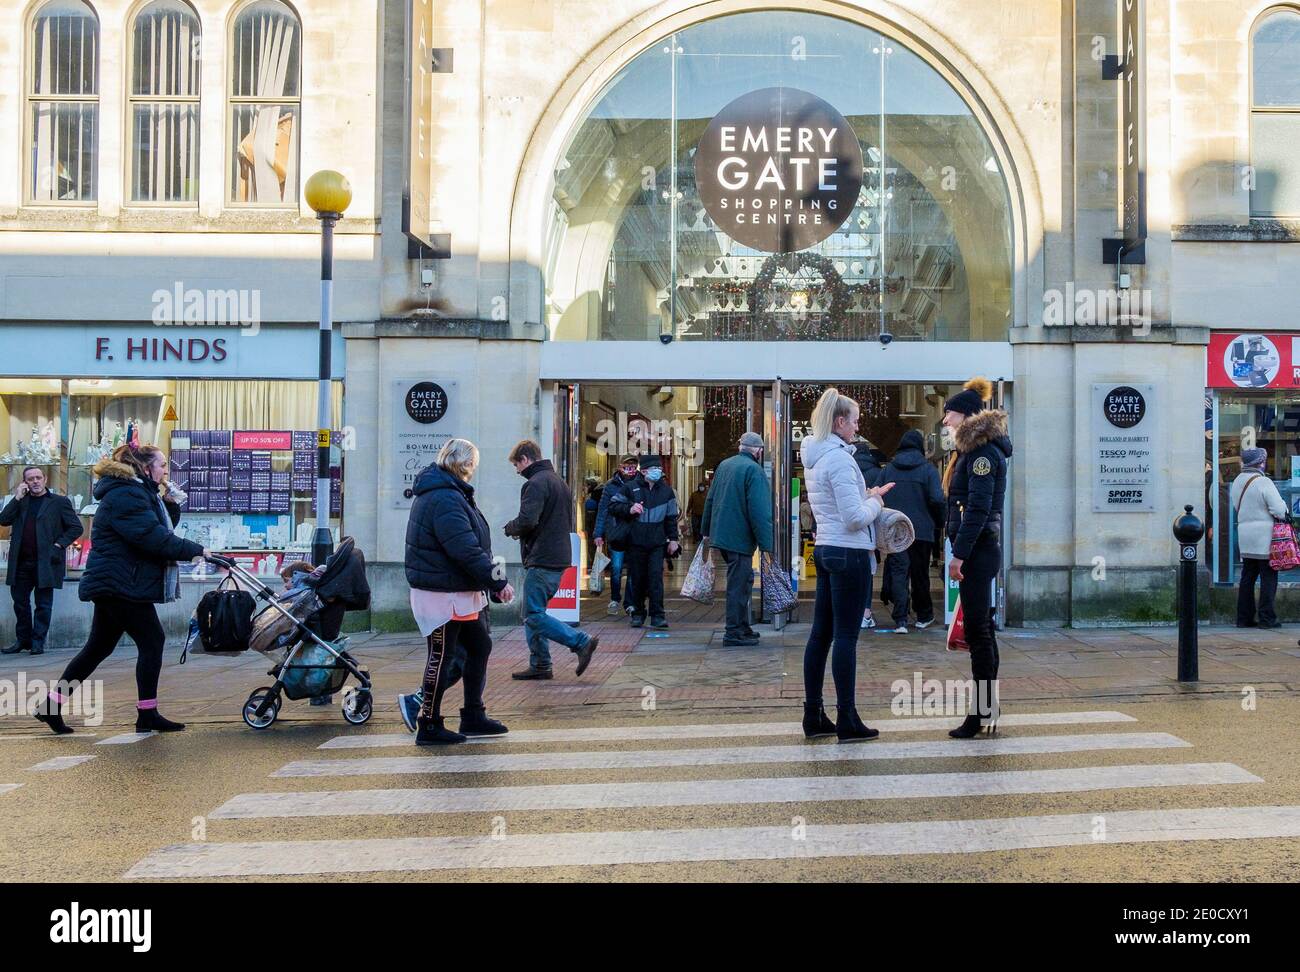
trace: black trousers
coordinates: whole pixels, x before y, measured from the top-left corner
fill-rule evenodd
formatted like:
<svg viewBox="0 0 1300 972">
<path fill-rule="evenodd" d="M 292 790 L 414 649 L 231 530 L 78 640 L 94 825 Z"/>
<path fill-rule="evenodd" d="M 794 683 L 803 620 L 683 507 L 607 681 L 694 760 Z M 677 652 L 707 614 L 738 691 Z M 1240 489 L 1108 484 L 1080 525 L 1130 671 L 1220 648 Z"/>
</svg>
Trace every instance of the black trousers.
<svg viewBox="0 0 1300 972">
<path fill-rule="evenodd" d="M 1277 623 L 1274 605 L 1279 573 L 1271 567 L 1268 559 L 1243 558 L 1238 592 L 1237 611 L 1237 625 L 1253 626 L 1256 624 L 1256 609 L 1254 591 L 1255 582 L 1258 577 L 1260 588 L 1260 594 L 1258 612 L 1258 624 L 1271 626 Z"/>
<path fill-rule="evenodd" d="M 963 578 L 959 585 L 966 639 L 969 646 L 972 675 L 975 685 L 974 710 L 984 717 L 996 712 L 996 682 L 999 670 L 999 660 L 996 634 L 992 621 L 992 583 L 1001 565 L 1000 538 L 987 530 L 978 538 L 970 556 L 962 563 Z"/>
<path fill-rule="evenodd" d="M 33 561 L 20 561 L 11 590 L 15 617 L 16 643 L 28 650 L 35 645 L 43 646 L 49 629 L 55 589 L 38 587 L 38 565 Z M 34 593 L 35 612 L 31 611 Z"/>
<path fill-rule="evenodd" d="M 430 634 L 427 639 L 428 657 L 422 684 L 422 703 L 418 718 L 428 721 L 441 715 L 441 703 L 446 690 L 464 678 L 464 704 L 467 709 L 482 707 L 488 661 L 492 646 L 484 610 L 476 619 L 469 621 L 449 621 Z"/>
<path fill-rule="evenodd" d="M 906 626 L 910 609 L 915 614 L 916 620 L 926 622 L 934 620 L 934 609 L 930 586 L 929 564 L 932 546 L 929 541 L 916 540 L 905 552 L 887 555 L 884 570 L 884 592 L 892 607 L 892 615 L 895 627 Z"/>
<path fill-rule="evenodd" d="M 165 635 L 153 604 L 128 601 L 118 598 L 102 598 L 94 601 L 90 634 L 84 647 L 69 663 L 62 675 L 64 683 L 85 682 L 101 663 L 112 654 L 125 633 L 135 642 L 138 653 L 136 672 L 138 699 L 143 702 L 156 700 L 165 642 Z"/>
<path fill-rule="evenodd" d="M 754 575 L 752 564 L 752 555 L 745 555 L 734 551 L 720 550 L 726 566 L 726 617 L 724 637 L 729 638 L 744 637 L 751 629 L 751 611 Z"/>
<path fill-rule="evenodd" d="M 633 546 L 627 548 L 626 557 L 629 568 L 632 597 L 633 616 L 643 618 L 647 616 L 647 600 L 651 619 L 664 618 L 664 591 L 663 566 L 665 551 L 664 544 L 649 548 Z"/>
</svg>

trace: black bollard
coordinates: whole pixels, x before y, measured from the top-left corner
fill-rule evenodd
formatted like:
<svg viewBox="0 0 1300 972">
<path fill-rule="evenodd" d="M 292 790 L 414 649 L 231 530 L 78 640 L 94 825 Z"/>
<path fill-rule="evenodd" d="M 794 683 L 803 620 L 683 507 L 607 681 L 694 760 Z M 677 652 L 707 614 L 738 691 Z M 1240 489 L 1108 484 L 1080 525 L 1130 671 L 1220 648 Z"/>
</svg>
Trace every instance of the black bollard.
<svg viewBox="0 0 1300 972">
<path fill-rule="evenodd" d="M 1178 680 L 1182 682 L 1197 681 L 1199 677 L 1198 664 L 1197 547 L 1204 534 L 1203 522 L 1193 514 L 1191 505 L 1184 505 L 1185 513 L 1173 522 L 1173 534 L 1179 545 L 1178 610 L 1179 625 L 1178 646 Z"/>
</svg>

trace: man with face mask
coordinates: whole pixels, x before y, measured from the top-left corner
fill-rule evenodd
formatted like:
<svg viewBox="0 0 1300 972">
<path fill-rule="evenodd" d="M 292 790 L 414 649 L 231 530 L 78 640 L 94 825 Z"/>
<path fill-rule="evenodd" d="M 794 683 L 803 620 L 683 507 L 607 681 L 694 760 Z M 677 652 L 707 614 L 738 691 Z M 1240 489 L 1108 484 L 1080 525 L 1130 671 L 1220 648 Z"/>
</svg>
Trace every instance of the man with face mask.
<svg viewBox="0 0 1300 972">
<path fill-rule="evenodd" d="M 772 492 L 762 465 L 764 443 L 759 433 L 747 432 L 738 441 L 739 452 L 719 464 L 704 507 L 701 527 L 704 539 L 721 552 L 727 567 L 726 624 L 723 643 L 727 646 L 751 646 L 759 643 L 759 636 L 751 626 L 751 605 L 753 590 L 752 558 L 756 547 L 770 554 L 773 548 Z"/>
<path fill-rule="evenodd" d="M 679 548 L 678 518 L 681 511 L 674 491 L 664 478 L 660 456 L 650 455 L 640 461 L 641 472 L 633 479 L 625 483 L 610 500 L 609 514 L 629 523 L 626 547 L 633 594 L 632 627 L 641 627 L 646 621 L 648 604 L 650 627 L 658 629 L 667 629 L 663 598 L 663 563 L 665 553 L 674 554 Z"/>
<path fill-rule="evenodd" d="M 34 655 L 42 654 L 50 622 L 55 589 L 63 587 L 66 547 L 83 534 L 82 524 L 68 498 L 50 493 L 43 469 L 34 466 L 23 469 L 23 478 L 9 501 L 0 512 L 0 525 L 13 527 L 6 580 L 11 588 L 16 622 L 16 641 L 0 653 L 15 654 L 26 649 Z M 34 615 L 32 609 L 33 594 L 35 605 Z"/>
<path fill-rule="evenodd" d="M 608 615 L 617 616 L 621 610 L 630 616 L 632 609 L 632 588 L 629 575 L 628 583 L 624 587 L 622 580 L 626 549 L 621 543 L 616 545 L 607 541 L 607 531 L 610 523 L 609 504 L 624 486 L 637 478 L 639 467 L 639 459 L 633 455 L 621 457 L 618 469 L 604 487 L 598 509 L 594 531 L 594 542 L 597 548 L 603 550 L 610 559 L 611 582 L 610 591 L 610 600 L 607 610 Z"/>
</svg>

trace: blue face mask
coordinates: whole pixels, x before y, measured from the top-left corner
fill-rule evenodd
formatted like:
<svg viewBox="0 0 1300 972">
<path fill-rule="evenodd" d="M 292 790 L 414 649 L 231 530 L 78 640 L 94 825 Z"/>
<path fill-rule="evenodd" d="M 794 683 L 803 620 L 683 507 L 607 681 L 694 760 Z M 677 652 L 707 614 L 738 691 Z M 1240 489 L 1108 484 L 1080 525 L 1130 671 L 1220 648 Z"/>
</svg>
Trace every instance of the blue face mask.
<svg viewBox="0 0 1300 972">
<path fill-rule="evenodd" d="M 653 483 L 658 481 L 662 478 L 663 470 L 657 467 L 653 467 L 645 471 L 645 477 L 649 482 Z"/>
</svg>

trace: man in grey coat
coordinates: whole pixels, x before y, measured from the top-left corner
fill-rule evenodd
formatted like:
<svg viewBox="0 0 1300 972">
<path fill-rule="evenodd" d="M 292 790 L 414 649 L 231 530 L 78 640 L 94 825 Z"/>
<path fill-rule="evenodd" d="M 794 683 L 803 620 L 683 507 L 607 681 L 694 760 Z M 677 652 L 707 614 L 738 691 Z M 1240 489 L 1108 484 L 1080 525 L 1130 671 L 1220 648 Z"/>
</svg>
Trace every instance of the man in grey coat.
<svg viewBox="0 0 1300 972">
<path fill-rule="evenodd" d="M 12 527 L 6 582 L 11 588 L 16 624 L 16 641 L 0 652 L 12 655 L 27 649 L 34 655 L 42 654 L 51 619 L 54 590 L 62 587 L 65 571 L 65 554 L 67 546 L 82 535 L 83 527 L 70 501 L 49 491 L 44 473 L 40 467 L 30 466 L 23 470 L 23 479 L 14 492 L 13 497 L 0 512 L 0 526 Z M 35 612 L 31 609 L 34 595 Z"/>
</svg>

